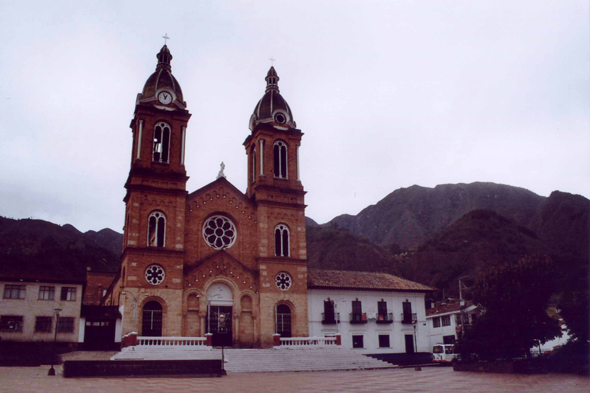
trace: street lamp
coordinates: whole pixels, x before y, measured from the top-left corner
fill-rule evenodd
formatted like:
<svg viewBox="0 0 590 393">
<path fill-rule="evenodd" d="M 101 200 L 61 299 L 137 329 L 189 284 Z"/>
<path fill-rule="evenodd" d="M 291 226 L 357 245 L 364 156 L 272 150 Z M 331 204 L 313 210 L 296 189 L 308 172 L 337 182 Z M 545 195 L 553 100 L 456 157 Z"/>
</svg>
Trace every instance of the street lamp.
<svg viewBox="0 0 590 393">
<path fill-rule="evenodd" d="M 207 312 L 208 321 L 208 325 L 207 332 L 210 333 L 211 333 L 210 328 L 210 322 L 211 318 L 210 314 L 211 300 L 216 297 L 218 296 L 221 297 L 221 294 L 215 294 L 209 297 L 209 296 L 206 297 L 207 301 L 208 313 Z"/>
<path fill-rule="evenodd" d="M 133 332 L 137 333 L 136 326 L 136 314 L 137 302 L 139 298 L 140 295 L 146 295 L 147 297 L 147 293 L 143 292 L 140 292 L 134 295 L 133 292 L 122 291 L 121 294 L 125 295 L 126 299 L 128 294 L 132 296 L 133 300 L 133 321 L 132 319 L 133 325 Z"/>
<path fill-rule="evenodd" d="M 62 310 L 61 308 L 57 307 L 54 310 L 55 315 L 56 319 L 55 327 L 54 340 L 52 348 L 51 367 L 48 372 L 48 376 L 55 376 L 55 371 L 54 366 L 55 360 L 55 347 L 57 335 L 58 325 L 59 316 Z"/>
</svg>

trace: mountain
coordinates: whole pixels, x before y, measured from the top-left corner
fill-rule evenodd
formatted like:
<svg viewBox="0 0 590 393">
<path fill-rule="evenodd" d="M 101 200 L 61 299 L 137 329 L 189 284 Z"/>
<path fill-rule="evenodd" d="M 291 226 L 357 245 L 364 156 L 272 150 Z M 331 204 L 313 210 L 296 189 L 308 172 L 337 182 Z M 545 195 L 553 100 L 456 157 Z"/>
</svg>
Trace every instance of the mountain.
<svg viewBox="0 0 590 393">
<path fill-rule="evenodd" d="M 396 243 L 405 249 L 416 248 L 468 212 L 479 209 L 491 210 L 524 226 L 532 225 L 545 198 L 525 189 L 500 184 L 476 182 L 469 184 L 447 184 L 429 188 L 415 185 L 407 188 L 402 188 L 394 191 L 377 203 L 364 209 L 356 216 L 342 215 L 335 218 L 329 223 L 346 229 L 355 235 L 363 237 L 380 246 Z"/>
<path fill-rule="evenodd" d="M 94 271 L 117 271 L 119 267 L 119 254 L 92 240 L 93 235 L 87 236 L 69 224 L 61 226 L 45 221 L 28 219 L 16 220 L 0 217 L 0 275 L 14 277 L 36 276 L 40 275 L 55 276 L 71 279 L 84 279 L 88 267 Z"/>
<path fill-rule="evenodd" d="M 549 197 L 544 200 L 539 209 L 538 215 L 532 226 L 532 228 L 539 236 L 550 244 L 555 254 L 578 258 L 588 258 L 590 251 L 589 242 L 590 244 L 590 201 L 583 196 L 566 193 L 558 191 L 553 191 Z"/>
<path fill-rule="evenodd" d="M 308 267 L 332 270 L 340 270 L 385 272 L 399 275 L 399 263 L 394 256 L 382 248 L 365 239 L 358 237 L 344 229 L 327 226 L 306 226 Z"/>
<path fill-rule="evenodd" d="M 515 263 L 526 255 L 537 254 L 550 254 L 550 247 L 544 242 L 531 230 L 490 210 L 476 210 L 466 214 L 422 245 L 405 259 L 402 268 L 402 275 L 406 278 L 445 290 L 449 293 L 455 294 L 458 290 L 458 279 L 465 276 L 473 278 L 484 269 L 508 263 Z"/>
<path fill-rule="evenodd" d="M 91 230 L 84 233 L 85 238 L 86 238 L 107 249 L 118 255 L 122 252 L 122 247 L 123 235 L 109 228 L 105 228 L 97 232 Z"/>
</svg>

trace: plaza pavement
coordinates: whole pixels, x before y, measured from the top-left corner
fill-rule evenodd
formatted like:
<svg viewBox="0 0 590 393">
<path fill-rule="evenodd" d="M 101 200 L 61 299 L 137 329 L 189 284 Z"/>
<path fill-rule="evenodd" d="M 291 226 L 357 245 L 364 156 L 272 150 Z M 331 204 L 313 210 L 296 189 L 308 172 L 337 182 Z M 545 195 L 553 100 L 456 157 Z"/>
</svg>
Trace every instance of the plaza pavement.
<svg viewBox="0 0 590 393">
<path fill-rule="evenodd" d="M 110 393 L 123 392 L 127 393 L 136 392 L 146 393 L 157 392 L 177 393 L 182 392 L 324 392 L 462 392 L 548 392 L 571 393 L 590 391 L 590 377 L 556 374 L 534 375 L 500 374 L 487 374 L 460 372 L 455 372 L 449 367 L 428 367 L 416 372 L 413 368 L 358 371 L 255 373 L 244 373 L 232 374 L 219 378 L 190 378 L 186 377 L 164 378 L 63 378 L 61 365 L 56 368 L 57 376 L 47 376 L 48 366 L 39 367 L 0 367 L 0 392 L 106 392 Z"/>
</svg>

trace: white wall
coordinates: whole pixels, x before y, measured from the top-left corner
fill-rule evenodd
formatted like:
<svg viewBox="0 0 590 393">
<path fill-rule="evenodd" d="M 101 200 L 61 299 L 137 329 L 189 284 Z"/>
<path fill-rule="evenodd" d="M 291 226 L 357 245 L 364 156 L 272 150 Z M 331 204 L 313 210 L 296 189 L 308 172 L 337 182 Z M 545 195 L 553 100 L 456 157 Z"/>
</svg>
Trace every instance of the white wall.
<svg viewBox="0 0 590 393">
<path fill-rule="evenodd" d="M 62 309 L 59 317 L 74 317 L 74 331 L 71 333 L 57 333 L 57 342 L 78 342 L 79 336 L 79 321 L 81 308 L 82 294 L 82 284 L 76 284 L 15 282 L 2 281 L 0 284 L 0 315 L 23 316 L 23 327 L 22 332 L 16 332 L 0 331 L 0 336 L 3 340 L 16 341 L 53 341 L 55 332 L 55 317 L 53 320 L 51 332 L 35 332 L 36 316 L 54 317 L 54 309 L 58 307 Z M 4 299 L 4 289 L 5 285 L 26 285 L 25 299 Z M 40 286 L 55 286 L 54 300 L 38 300 Z M 62 287 L 76 287 L 76 300 L 72 301 L 64 301 L 60 300 L 61 292 Z"/>
<path fill-rule="evenodd" d="M 457 341 L 461 333 L 457 333 L 457 316 L 462 312 L 459 310 L 449 312 L 432 315 L 427 316 L 427 323 L 429 332 L 430 352 L 435 344 L 444 343 L 443 336 L 454 336 Z M 473 315 L 480 316 L 480 311 L 474 306 L 470 306 L 463 311 L 465 315 L 469 315 L 469 321 L 473 322 Z M 441 318 L 445 316 L 450 316 L 450 326 L 443 326 Z M 440 327 L 434 327 L 433 319 L 440 318 L 441 322 Z"/>
<path fill-rule="evenodd" d="M 352 349 L 352 335 L 363 335 L 364 349 L 354 349 L 361 353 L 406 353 L 405 335 L 414 335 L 415 330 L 415 352 L 430 352 L 431 350 L 428 338 L 428 328 L 426 324 L 424 300 L 424 293 L 414 292 L 342 290 L 308 289 L 308 305 L 309 335 L 313 337 L 323 337 L 327 335 L 337 333 L 341 334 L 343 347 Z M 334 301 L 336 313 L 340 313 L 340 324 L 322 325 L 322 314 L 324 310 L 324 301 L 329 298 Z M 349 315 L 352 311 L 352 301 L 357 299 L 362 302 L 362 312 L 367 314 L 367 324 L 350 324 Z M 377 324 L 374 319 L 377 312 L 377 302 L 383 300 L 387 302 L 387 311 L 392 313 L 394 322 L 390 324 Z M 403 311 L 402 303 L 407 299 L 412 305 L 412 313 L 417 313 L 417 321 L 415 325 L 401 323 Z M 390 347 L 386 348 L 379 348 L 379 335 L 389 335 Z"/>
</svg>

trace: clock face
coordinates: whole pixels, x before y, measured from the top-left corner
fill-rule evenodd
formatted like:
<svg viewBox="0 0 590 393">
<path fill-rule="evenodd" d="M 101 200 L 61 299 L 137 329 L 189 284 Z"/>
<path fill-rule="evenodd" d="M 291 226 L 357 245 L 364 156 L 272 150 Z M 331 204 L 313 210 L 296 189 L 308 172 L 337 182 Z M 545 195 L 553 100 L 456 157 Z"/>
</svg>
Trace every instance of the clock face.
<svg viewBox="0 0 590 393">
<path fill-rule="evenodd" d="M 168 92 L 164 91 L 159 93 L 158 98 L 159 102 L 166 105 L 171 103 L 172 101 L 172 95 Z"/>
</svg>

